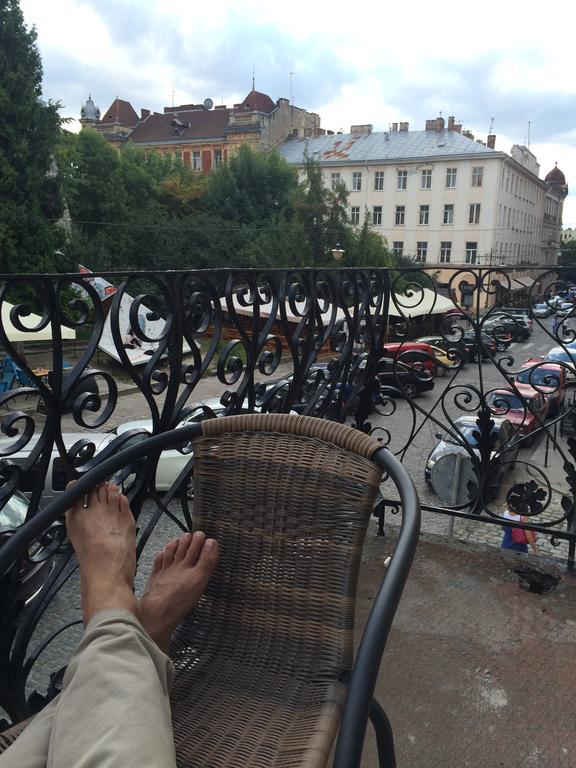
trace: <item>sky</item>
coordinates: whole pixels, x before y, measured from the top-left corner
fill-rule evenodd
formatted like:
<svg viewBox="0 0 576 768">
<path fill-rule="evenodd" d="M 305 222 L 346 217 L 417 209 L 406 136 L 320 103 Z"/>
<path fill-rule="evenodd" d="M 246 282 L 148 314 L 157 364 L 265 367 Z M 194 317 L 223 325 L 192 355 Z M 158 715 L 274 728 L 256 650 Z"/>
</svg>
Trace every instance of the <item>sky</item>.
<svg viewBox="0 0 576 768">
<path fill-rule="evenodd" d="M 44 73 L 43 97 L 62 102 L 62 115 L 77 118 L 89 92 L 103 113 L 117 96 L 130 102 L 138 113 L 142 107 L 158 111 L 169 104 L 198 103 L 210 96 L 216 105 L 240 102 L 251 89 L 254 72 L 256 89 L 276 98 L 293 96 L 296 105 L 318 113 L 323 127 L 347 132 L 352 124 L 372 123 L 374 130 L 387 130 L 391 122 L 408 121 L 412 130 L 423 130 L 426 119 L 449 114 L 484 141 L 493 121 L 497 149 L 509 152 L 513 144 L 529 144 L 541 166 L 541 178 L 557 163 L 565 174 L 571 191 L 564 204 L 564 226 L 576 227 L 576 86 L 571 45 L 576 14 L 576 3 L 561 0 L 533 12 L 531 4 L 512 0 L 442 3 L 419 0 L 354 4 L 340 0 L 275 3 L 265 0 L 220 0 L 216 5 L 176 0 L 20 0 L 27 24 L 36 26 Z"/>
</svg>

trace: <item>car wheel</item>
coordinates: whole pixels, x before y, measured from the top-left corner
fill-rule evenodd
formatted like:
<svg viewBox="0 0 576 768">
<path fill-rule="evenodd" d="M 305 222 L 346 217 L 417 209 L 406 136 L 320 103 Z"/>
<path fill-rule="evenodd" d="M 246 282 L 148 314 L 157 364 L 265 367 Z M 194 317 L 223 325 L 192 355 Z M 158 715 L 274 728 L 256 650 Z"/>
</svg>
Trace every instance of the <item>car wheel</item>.
<svg viewBox="0 0 576 768">
<path fill-rule="evenodd" d="M 507 346 L 505 342 L 498 342 L 496 345 L 496 350 L 499 352 L 504 352 L 507 348 Z"/>
<path fill-rule="evenodd" d="M 416 384 L 412 382 L 409 382 L 403 385 L 404 394 L 406 398 L 411 399 L 415 399 L 418 393 L 418 389 Z"/>
</svg>

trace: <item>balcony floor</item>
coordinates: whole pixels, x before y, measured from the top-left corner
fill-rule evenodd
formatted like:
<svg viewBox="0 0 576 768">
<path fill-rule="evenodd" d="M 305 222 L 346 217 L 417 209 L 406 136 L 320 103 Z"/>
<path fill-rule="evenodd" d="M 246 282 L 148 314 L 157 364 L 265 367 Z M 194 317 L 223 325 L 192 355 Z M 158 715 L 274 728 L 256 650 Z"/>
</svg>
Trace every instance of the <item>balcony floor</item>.
<svg viewBox="0 0 576 768">
<path fill-rule="evenodd" d="M 571 699 L 576 685 L 576 579 L 567 577 L 564 570 L 540 561 L 540 568 L 563 576 L 557 590 L 542 596 L 521 590 L 514 569 L 520 563 L 536 565 L 527 555 L 477 551 L 430 541 L 421 541 L 411 575 L 398 611 L 377 684 L 377 696 L 388 712 L 395 734 L 398 763 L 402 768 L 525 768 L 562 768 L 574 765 L 576 746 Z M 364 621 L 383 571 L 383 560 L 393 548 L 392 544 L 371 536 L 361 574 L 359 622 Z M 378 766 L 372 734 L 368 735 L 363 766 Z"/>
</svg>

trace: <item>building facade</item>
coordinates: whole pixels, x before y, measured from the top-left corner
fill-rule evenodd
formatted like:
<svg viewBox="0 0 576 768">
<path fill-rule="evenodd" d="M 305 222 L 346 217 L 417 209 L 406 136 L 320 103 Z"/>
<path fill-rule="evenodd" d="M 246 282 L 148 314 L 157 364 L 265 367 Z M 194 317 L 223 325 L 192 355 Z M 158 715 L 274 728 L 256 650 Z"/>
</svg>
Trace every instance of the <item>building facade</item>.
<svg viewBox="0 0 576 768">
<path fill-rule="evenodd" d="M 457 265 L 514 266 L 518 275 L 528 274 L 530 265 L 555 263 L 560 240 L 562 205 L 568 189 L 563 175 L 557 167 L 543 180 L 539 178 L 539 165 L 528 147 L 514 146 L 510 154 L 495 150 L 496 136 L 489 135 L 486 143 L 477 140 L 450 117 L 446 126 L 443 117 L 427 121 L 425 131 L 410 131 L 407 123 L 394 124 L 389 132 L 373 132 L 371 125 L 353 126 L 349 134 L 306 138 L 289 138 L 278 148 L 283 157 L 304 173 L 306 157 L 315 158 L 321 165 L 327 185 L 334 189 L 338 183 L 344 183 L 349 192 L 349 213 L 351 222 L 360 228 L 366 217 L 375 231 L 380 232 L 397 255 L 425 265 Z"/>
<path fill-rule="evenodd" d="M 185 166 L 200 173 L 206 173 L 236 153 L 241 145 L 246 144 L 258 151 L 264 151 L 276 146 L 288 137 L 313 137 L 326 133 L 321 128 L 319 115 L 293 105 L 283 97 L 274 102 L 268 95 L 252 89 L 243 101 L 230 108 L 223 105 L 215 106 L 210 98 L 202 103 L 165 107 L 161 113 L 142 108 L 139 118 L 129 102 L 117 98 L 101 119 L 100 112 L 90 97 L 82 107 L 81 123 L 83 127 L 98 131 L 116 148 L 128 142 L 147 151 L 155 151 L 171 157 Z"/>
</svg>

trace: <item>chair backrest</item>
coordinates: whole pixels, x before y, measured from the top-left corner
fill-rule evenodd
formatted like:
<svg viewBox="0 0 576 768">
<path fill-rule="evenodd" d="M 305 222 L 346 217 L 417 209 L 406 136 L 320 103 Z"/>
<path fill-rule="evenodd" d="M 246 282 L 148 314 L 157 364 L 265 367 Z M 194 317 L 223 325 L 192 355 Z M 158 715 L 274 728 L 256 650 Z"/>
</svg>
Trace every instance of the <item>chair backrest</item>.
<svg viewBox="0 0 576 768">
<path fill-rule="evenodd" d="M 181 626 L 174 644 L 176 658 L 192 646 L 199 655 L 235 656 L 243 650 L 249 656 L 257 645 L 260 668 L 283 668 L 295 679 L 306 680 L 320 668 L 336 682 L 351 668 L 353 653 L 354 601 L 363 541 L 383 472 L 368 457 L 382 445 L 360 432 L 329 421 L 275 414 L 215 418 L 202 423 L 204 436 L 194 441 L 194 527 L 217 539 L 221 548 L 220 564 L 209 585 L 206 598 Z"/>
<path fill-rule="evenodd" d="M 8 381 L 0 381 L 0 394 L 4 393 L 9 389 L 8 385 Z"/>
<path fill-rule="evenodd" d="M 36 382 L 31 378 L 28 375 L 23 369 L 19 368 L 15 368 L 15 374 L 19 382 L 22 386 L 31 387 L 37 387 Z"/>
<path fill-rule="evenodd" d="M 12 358 L 8 356 L 5 357 L 3 364 L 3 373 L 5 374 L 10 373 L 14 373 L 15 371 L 15 367 Z"/>
<path fill-rule="evenodd" d="M 5 384 L 5 388 L 4 391 L 11 389 L 14 383 L 15 377 L 14 373 L 10 372 L 4 372 L 2 378 L 2 384 Z"/>
</svg>

